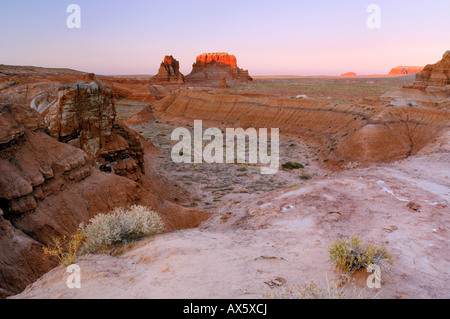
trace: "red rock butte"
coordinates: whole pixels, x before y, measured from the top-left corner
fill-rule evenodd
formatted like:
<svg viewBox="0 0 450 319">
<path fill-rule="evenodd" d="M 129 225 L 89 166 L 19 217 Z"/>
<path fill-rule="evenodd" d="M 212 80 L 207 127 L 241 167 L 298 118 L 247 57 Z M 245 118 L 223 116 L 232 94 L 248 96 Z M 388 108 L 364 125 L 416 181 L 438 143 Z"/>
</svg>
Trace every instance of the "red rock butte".
<svg viewBox="0 0 450 319">
<path fill-rule="evenodd" d="M 405 75 L 414 74 L 422 71 L 425 68 L 422 66 L 399 66 L 392 68 L 389 73 L 389 76 L 401 76 Z"/>
<path fill-rule="evenodd" d="M 240 68 L 237 65 L 237 60 L 235 56 L 222 52 L 220 53 L 204 53 L 197 56 L 196 61 L 193 65 L 191 73 L 186 76 L 186 82 L 192 82 L 214 84 L 218 84 L 219 80 L 224 77 L 229 82 L 244 82 L 253 80 L 249 75 L 248 71 Z"/>
<path fill-rule="evenodd" d="M 230 55 L 227 53 L 222 52 L 220 53 L 204 53 L 200 55 L 197 56 L 196 60 L 196 64 L 204 65 L 212 62 L 221 63 L 229 65 L 234 68 L 235 67 L 237 67 L 237 60 L 235 56 L 234 55 Z"/>
</svg>

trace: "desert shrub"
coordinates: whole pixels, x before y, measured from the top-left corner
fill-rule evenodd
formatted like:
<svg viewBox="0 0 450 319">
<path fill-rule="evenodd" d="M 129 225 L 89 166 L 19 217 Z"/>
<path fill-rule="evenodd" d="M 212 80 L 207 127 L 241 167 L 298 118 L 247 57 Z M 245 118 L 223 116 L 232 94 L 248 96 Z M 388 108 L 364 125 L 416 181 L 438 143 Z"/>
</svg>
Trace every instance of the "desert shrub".
<svg viewBox="0 0 450 319">
<path fill-rule="evenodd" d="M 288 169 L 288 170 L 304 168 L 305 167 L 301 164 L 296 162 L 290 162 L 290 161 L 281 165 L 282 169 Z"/>
<path fill-rule="evenodd" d="M 133 205 L 130 209 L 126 210 L 122 208 L 116 208 L 111 214 L 100 214 L 93 218 L 88 225 L 80 227 L 80 231 L 84 235 L 85 239 L 83 248 L 83 252 L 93 253 L 105 250 L 116 244 L 127 243 L 145 237 L 151 236 L 160 233 L 164 231 L 164 224 L 159 215 L 155 212 L 146 207 L 137 205 Z"/>
<path fill-rule="evenodd" d="M 301 175 L 300 178 L 302 180 L 311 180 L 312 178 L 312 176 L 307 174 L 303 174 L 305 175 Z"/>
<path fill-rule="evenodd" d="M 352 274 L 356 271 L 367 268 L 371 264 L 383 267 L 387 266 L 387 264 L 392 264 L 392 259 L 389 253 L 385 247 L 372 244 L 364 245 L 361 238 L 357 236 L 351 236 L 350 238 L 338 239 L 330 245 L 329 252 L 331 261 L 337 268 L 350 274 Z"/>
<path fill-rule="evenodd" d="M 53 238 L 52 243 L 47 246 L 43 248 L 44 256 L 55 257 L 60 263 L 66 267 L 70 265 L 75 263 L 80 253 L 81 248 L 84 240 L 84 235 L 80 233 L 76 233 L 68 238 L 64 235 L 61 239 L 57 237 Z"/>
</svg>

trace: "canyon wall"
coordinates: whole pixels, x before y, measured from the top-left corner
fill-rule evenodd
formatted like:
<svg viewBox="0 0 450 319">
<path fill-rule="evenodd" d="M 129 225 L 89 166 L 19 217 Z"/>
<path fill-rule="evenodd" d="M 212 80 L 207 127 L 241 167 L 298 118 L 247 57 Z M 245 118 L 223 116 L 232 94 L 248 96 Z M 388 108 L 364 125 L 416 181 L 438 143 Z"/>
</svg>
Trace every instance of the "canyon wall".
<svg viewBox="0 0 450 319">
<path fill-rule="evenodd" d="M 268 128 L 280 128 L 281 135 L 301 137 L 303 141 L 314 144 L 320 148 L 320 159 L 326 159 L 328 164 L 342 165 L 346 162 L 357 161 L 363 163 L 392 161 L 405 158 L 416 153 L 430 141 L 448 127 L 450 119 L 447 111 L 443 109 L 407 106 L 390 106 L 382 101 L 375 107 L 371 107 L 367 110 L 353 105 L 342 105 L 336 106 L 332 103 L 310 99 L 289 99 L 258 97 L 179 90 L 154 104 L 155 116 L 184 119 L 192 122 L 196 119 L 201 119 L 208 123 L 217 127 Z"/>
</svg>

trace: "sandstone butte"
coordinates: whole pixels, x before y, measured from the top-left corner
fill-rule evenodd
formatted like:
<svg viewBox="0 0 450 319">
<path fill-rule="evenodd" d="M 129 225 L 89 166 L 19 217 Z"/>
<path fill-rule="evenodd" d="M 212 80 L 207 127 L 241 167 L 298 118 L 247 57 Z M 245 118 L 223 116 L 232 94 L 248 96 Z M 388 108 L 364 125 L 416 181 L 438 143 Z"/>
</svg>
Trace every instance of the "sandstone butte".
<svg viewBox="0 0 450 319">
<path fill-rule="evenodd" d="M 398 66 L 391 69 L 388 75 L 391 76 L 402 76 L 411 74 L 415 74 L 423 70 L 424 67 L 420 66 Z"/>
<path fill-rule="evenodd" d="M 57 264 L 54 259 L 43 259 L 42 248 L 50 243 L 53 237 L 69 236 L 75 232 L 81 223 L 86 223 L 97 214 L 110 212 L 111 208 L 139 204 L 152 207 L 159 212 L 166 225 L 166 231 L 195 227 L 209 217 L 209 213 L 183 207 L 178 204 L 189 200 L 186 194 L 167 179 L 154 173 L 153 159 L 159 151 L 138 134 L 115 120 L 116 112 L 111 90 L 93 75 L 67 70 L 52 70 L 33 68 L 26 71 L 9 68 L 1 73 L 20 81 L 3 87 L 0 93 L 0 190 L 0 286 L 0 298 L 18 293 Z"/>
<path fill-rule="evenodd" d="M 356 73 L 352 72 L 347 72 L 340 75 L 342 77 L 356 77 L 357 75 Z"/>
<path fill-rule="evenodd" d="M 204 53 L 198 56 L 195 63 L 193 64 L 191 73 L 186 76 L 186 81 L 196 83 L 204 83 L 213 85 L 217 85 L 219 81 L 222 77 L 225 77 L 227 82 L 241 82 L 252 81 L 252 79 L 249 75 L 248 71 L 242 69 L 237 66 L 237 60 L 235 56 L 222 52 L 220 53 Z"/>
<path fill-rule="evenodd" d="M 160 66 L 159 70 L 156 76 L 151 79 L 151 82 L 162 84 L 170 83 L 171 84 L 183 84 L 185 81 L 183 74 L 179 70 L 179 62 L 172 56 L 165 56 L 163 61 Z"/>
</svg>

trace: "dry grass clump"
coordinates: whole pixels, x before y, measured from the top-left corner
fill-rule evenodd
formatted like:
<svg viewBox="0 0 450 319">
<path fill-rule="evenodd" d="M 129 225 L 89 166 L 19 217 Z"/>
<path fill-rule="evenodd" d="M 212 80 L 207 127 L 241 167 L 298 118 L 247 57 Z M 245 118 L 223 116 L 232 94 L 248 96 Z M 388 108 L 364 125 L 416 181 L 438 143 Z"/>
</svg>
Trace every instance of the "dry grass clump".
<svg viewBox="0 0 450 319">
<path fill-rule="evenodd" d="M 60 264 L 64 265 L 66 267 L 70 265 L 75 263 L 80 253 L 80 249 L 84 240 L 84 236 L 80 233 L 76 233 L 68 238 L 65 235 L 61 238 L 53 238 L 53 242 L 48 246 L 43 248 L 44 256 L 56 257 Z"/>
<path fill-rule="evenodd" d="M 121 208 L 117 208 L 111 213 L 98 215 L 92 219 L 88 225 L 80 227 L 80 231 L 85 238 L 83 252 L 92 253 L 103 251 L 114 245 L 122 243 L 127 243 L 141 238 L 155 235 L 164 231 L 164 224 L 159 215 L 145 206 L 134 205 L 127 210 Z"/>
<path fill-rule="evenodd" d="M 364 245 L 361 238 L 357 236 L 351 236 L 350 238 L 338 239 L 330 245 L 329 252 L 331 262 L 339 269 L 351 275 L 356 271 L 367 268 L 370 265 L 377 265 L 383 268 L 392 263 L 392 259 L 389 253 L 385 247 L 372 244 Z"/>
</svg>

